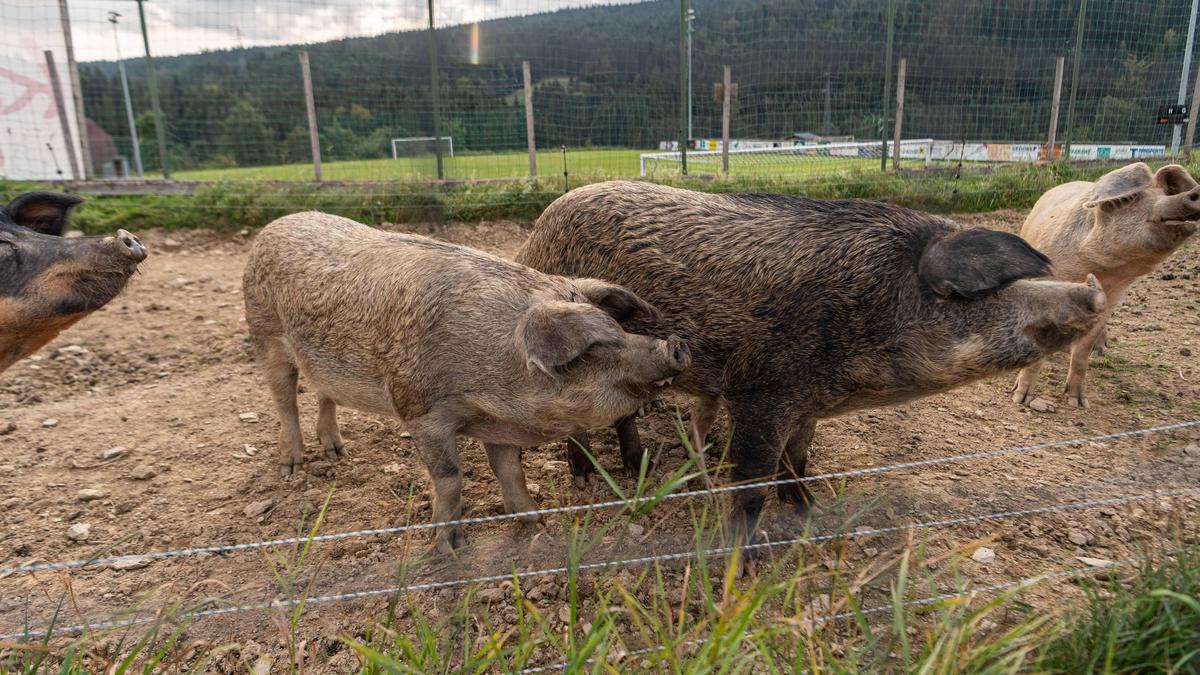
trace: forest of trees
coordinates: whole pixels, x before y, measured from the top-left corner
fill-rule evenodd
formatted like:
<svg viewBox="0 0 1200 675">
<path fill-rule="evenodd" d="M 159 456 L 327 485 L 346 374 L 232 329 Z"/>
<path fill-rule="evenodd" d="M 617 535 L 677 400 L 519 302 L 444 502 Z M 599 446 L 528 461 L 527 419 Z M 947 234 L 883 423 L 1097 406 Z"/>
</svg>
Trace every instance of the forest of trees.
<svg viewBox="0 0 1200 675">
<path fill-rule="evenodd" d="M 1164 143 L 1171 129 L 1153 124 L 1158 107 L 1175 101 L 1189 10 L 1188 0 L 1093 2 L 1087 7 L 1077 81 L 1071 81 L 1079 2 L 1068 0 L 896 0 L 893 55 L 908 57 L 905 136 L 981 140 L 1040 140 L 1047 129 L 1055 56 L 1068 57 L 1059 137 L 1082 141 Z M 468 60 L 468 25 L 437 30 L 442 133 L 453 136 L 456 152 L 515 150 L 525 146 L 521 61 L 530 60 L 534 74 L 536 134 L 540 146 L 653 148 L 662 140 L 677 138 L 680 115 L 680 52 L 679 3 L 661 0 L 638 4 L 566 10 L 480 23 L 481 59 L 476 65 Z M 888 3 L 884 0 L 692 0 L 697 15 L 694 37 L 694 137 L 717 136 L 721 113 L 711 91 L 726 63 L 739 85 L 732 129 L 737 138 L 781 138 L 803 131 L 877 139 L 885 113 L 883 98 Z M 155 59 L 171 160 L 175 168 L 243 166 L 308 161 L 310 154 L 297 47 L 260 47 Z M 429 50 L 425 31 L 413 31 L 309 45 L 323 157 L 328 160 L 389 157 L 391 138 L 432 134 Z M 113 135 L 122 154 L 131 152 L 115 62 L 80 65 L 87 114 Z M 158 154 L 142 61 L 130 58 L 127 66 L 147 170 L 158 168 Z M 1068 105 L 1072 88 L 1077 90 L 1073 118 Z"/>
</svg>

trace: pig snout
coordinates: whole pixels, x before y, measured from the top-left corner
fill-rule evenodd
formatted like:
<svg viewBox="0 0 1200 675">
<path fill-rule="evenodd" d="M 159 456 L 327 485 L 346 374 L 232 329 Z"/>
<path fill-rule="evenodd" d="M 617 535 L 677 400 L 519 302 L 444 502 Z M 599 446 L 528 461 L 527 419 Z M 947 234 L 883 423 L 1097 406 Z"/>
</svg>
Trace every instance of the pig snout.
<svg viewBox="0 0 1200 675">
<path fill-rule="evenodd" d="M 1183 193 L 1163 197 L 1155 204 L 1154 211 L 1155 221 L 1179 221 L 1200 219 L 1200 186 Z"/>
<path fill-rule="evenodd" d="M 118 253 L 136 264 L 146 259 L 148 252 L 146 248 L 136 236 L 122 229 L 115 232 L 117 233 L 105 240 L 115 246 Z"/>
<path fill-rule="evenodd" d="M 677 372 L 681 372 L 689 367 L 691 363 L 691 357 L 690 350 L 687 345 L 682 339 L 675 335 L 671 335 L 659 345 L 659 349 L 666 360 L 669 368 Z"/>
</svg>

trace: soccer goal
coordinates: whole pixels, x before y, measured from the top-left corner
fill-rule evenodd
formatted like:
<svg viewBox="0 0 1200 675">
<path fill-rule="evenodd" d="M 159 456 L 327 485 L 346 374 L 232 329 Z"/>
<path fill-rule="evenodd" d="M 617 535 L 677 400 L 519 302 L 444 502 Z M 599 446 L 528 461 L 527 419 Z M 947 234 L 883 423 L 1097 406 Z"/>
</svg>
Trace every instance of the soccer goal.
<svg viewBox="0 0 1200 675">
<path fill-rule="evenodd" d="M 776 147 L 731 148 L 729 152 L 729 168 L 731 174 L 750 176 L 801 176 L 845 169 L 866 168 L 878 164 L 882 149 L 881 141 L 796 145 L 783 145 Z M 640 159 L 641 175 L 646 176 L 678 174 L 680 170 L 680 152 L 641 153 Z M 722 150 L 703 150 L 687 152 L 688 174 L 716 174 L 722 173 Z M 933 142 L 930 138 L 900 141 L 900 159 L 929 164 Z M 896 147 L 894 142 L 889 142 L 889 158 Z"/>
<path fill-rule="evenodd" d="M 436 154 L 435 137 L 408 137 L 391 139 L 391 146 L 394 160 L 403 157 L 409 157 Z M 453 141 L 451 136 L 440 136 L 438 138 L 447 156 L 454 157 Z"/>
</svg>

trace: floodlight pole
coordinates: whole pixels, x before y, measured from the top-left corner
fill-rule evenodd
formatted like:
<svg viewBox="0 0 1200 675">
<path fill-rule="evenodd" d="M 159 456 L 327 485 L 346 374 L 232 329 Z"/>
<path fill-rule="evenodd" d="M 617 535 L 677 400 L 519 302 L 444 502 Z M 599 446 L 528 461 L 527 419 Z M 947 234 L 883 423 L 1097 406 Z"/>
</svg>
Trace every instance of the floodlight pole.
<svg viewBox="0 0 1200 675">
<path fill-rule="evenodd" d="M 1177 104 L 1181 105 L 1185 103 L 1187 86 L 1190 72 L 1193 49 L 1193 45 L 1196 29 L 1198 4 L 1200 4 L 1200 0 L 1192 0 L 1188 30 L 1177 98 Z M 1173 126 L 1171 156 L 1178 156 L 1182 126 L 1177 123 Z"/>
<path fill-rule="evenodd" d="M 171 179 L 170 166 L 167 152 L 165 128 L 154 71 L 153 60 L 150 49 L 144 9 L 144 0 L 134 0 L 138 6 L 139 20 L 143 41 L 147 74 L 147 82 L 150 94 L 153 114 L 154 115 L 159 156 L 164 179 Z"/>
<path fill-rule="evenodd" d="M 140 141 L 136 126 L 128 83 L 126 70 L 121 55 L 119 38 L 117 28 L 118 20 L 121 14 L 110 10 L 108 20 L 113 26 L 114 40 L 121 81 L 128 124 L 130 131 L 132 148 L 138 177 L 144 180 L 144 169 L 140 149 Z"/>
<path fill-rule="evenodd" d="M 687 176 L 687 161 L 688 99 L 687 82 L 688 76 L 687 67 L 687 10 L 688 0 L 680 0 L 680 21 L 679 25 L 680 37 L 680 95 L 679 126 L 678 130 L 681 165 L 681 175 Z"/>
</svg>

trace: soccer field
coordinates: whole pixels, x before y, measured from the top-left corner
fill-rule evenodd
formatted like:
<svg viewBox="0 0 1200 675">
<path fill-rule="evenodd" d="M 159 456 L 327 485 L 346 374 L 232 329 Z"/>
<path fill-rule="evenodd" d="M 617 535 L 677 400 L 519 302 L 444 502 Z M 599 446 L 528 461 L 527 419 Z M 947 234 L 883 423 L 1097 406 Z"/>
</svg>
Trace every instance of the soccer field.
<svg viewBox="0 0 1200 675">
<path fill-rule="evenodd" d="M 437 180 L 436 158 L 427 156 L 329 162 L 323 162 L 323 179 L 332 181 L 381 180 Z M 527 152 L 514 151 L 499 153 L 462 153 L 452 157 L 444 157 L 443 172 L 445 178 L 465 180 L 515 178 L 527 177 L 529 172 Z M 638 175 L 640 155 L 648 150 L 624 149 L 568 149 L 566 156 L 568 174 L 597 178 L 616 177 L 633 177 Z M 311 163 L 269 166 L 194 170 L 176 172 L 176 177 L 186 180 L 313 180 L 313 168 Z M 563 156 L 561 151 L 545 150 L 538 152 L 538 172 L 544 178 L 562 177 L 563 172 Z"/>
<path fill-rule="evenodd" d="M 787 156 L 735 155 L 731 159 L 731 176 L 768 179 L 807 178 L 853 170 L 879 169 L 879 159 L 869 157 Z M 323 166 L 323 179 L 331 181 L 396 181 L 437 180 L 436 159 L 432 156 L 325 162 Z M 528 158 L 525 152 L 516 151 L 499 153 L 462 153 L 454 157 L 444 157 L 444 178 L 452 180 L 517 179 L 528 176 Z M 642 154 L 656 151 L 618 148 L 567 150 L 566 169 L 570 176 L 593 179 L 638 177 L 641 172 L 640 159 Z M 314 179 L 311 163 L 282 165 L 178 171 L 173 176 L 185 180 L 259 180 L 306 181 Z M 546 150 L 537 152 L 539 177 L 548 180 L 561 179 L 564 169 L 562 151 Z M 703 154 L 689 157 L 689 174 L 715 176 L 721 173 L 720 155 Z M 678 162 L 648 162 L 646 178 L 669 178 L 680 175 Z M 917 162 L 905 160 L 910 165 Z"/>
</svg>

